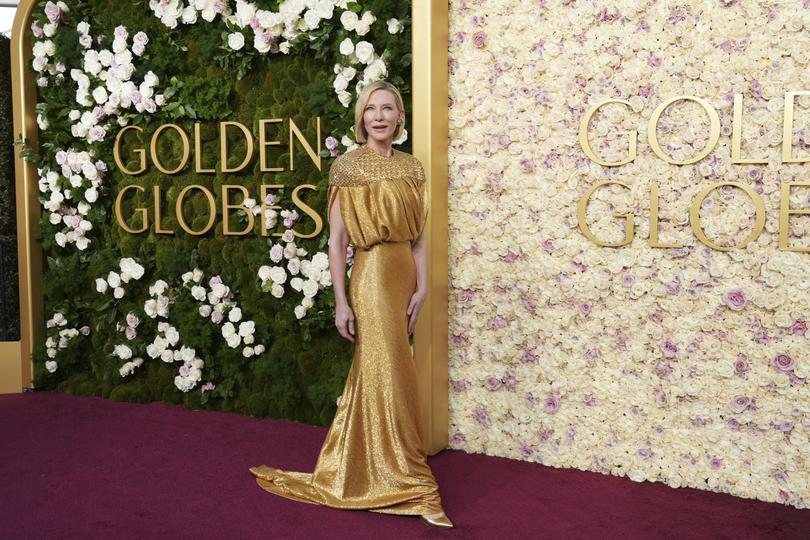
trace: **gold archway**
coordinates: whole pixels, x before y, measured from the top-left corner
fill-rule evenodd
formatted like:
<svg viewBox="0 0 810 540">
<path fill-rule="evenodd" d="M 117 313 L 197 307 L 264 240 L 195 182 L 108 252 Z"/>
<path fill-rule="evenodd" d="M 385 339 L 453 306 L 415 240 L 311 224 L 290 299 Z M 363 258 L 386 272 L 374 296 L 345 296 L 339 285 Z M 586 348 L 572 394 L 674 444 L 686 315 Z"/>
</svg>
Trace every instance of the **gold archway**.
<svg viewBox="0 0 810 540">
<path fill-rule="evenodd" d="M 429 241 L 428 265 L 429 294 L 416 329 L 414 343 L 422 417 L 419 425 L 429 453 L 433 454 L 448 446 L 448 264 L 447 151 L 448 129 L 447 117 L 448 79 L 448 3 L 428 0 L 414 0 L 412 4 L 412 31 L 413 148 L 414 154 L 423 163 L 430 187 L 431 210 L 425 230 Z M 18 250 L 19 260 L 21 336 L 20 342 L 0 343 L 0 393 L 14 393 L 33 386 L 32 348 L 43 336 L 42 294 L 42 252 L 39 239 L 34 236 L 38 230 L 41 213 L 38 197 L 38 181 L 36 167 L 20 157 L 21 147 L 15 147 Z M 28 30 L 36 0 L 20 0 L 12 31 L 12 75 L 15 137 L 22 136 L 31 148 L 38 146 L 38 130 L 36 122 L 36 89 L 29 66 L 32 58 L 32 46 Z"/>
</svg>

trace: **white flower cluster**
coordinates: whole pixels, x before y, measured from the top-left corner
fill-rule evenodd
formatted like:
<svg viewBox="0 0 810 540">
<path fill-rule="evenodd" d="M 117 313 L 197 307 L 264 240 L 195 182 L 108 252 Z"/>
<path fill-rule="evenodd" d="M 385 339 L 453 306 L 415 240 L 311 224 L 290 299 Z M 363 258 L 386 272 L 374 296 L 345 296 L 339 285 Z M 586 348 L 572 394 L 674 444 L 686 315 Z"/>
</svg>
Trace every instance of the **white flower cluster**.
<svg viewBox="0 0 810 540">
<path fill-rule="evenodd" d="M 175 386 L 183 392 L 187 392 L 195 387 L 197 383 L 201 380 L 201 371 L 204 366 L 204 361 L 194 355 L 194 349 L 186 349 L 193 356 L 189 359 L 185 358 L 184 363 L 179 369 L 179 374 L 174 378 Z M 187 353 L 186 357 L 190 356 Z"/>
<path fill-rule="evenodd" d="M 255 322 L 250 320 L 243 320 L 243 314 L 237 303 L 233 298 L 233 294 L 229 287 L 223 283 L 219 276 L 212 276 L 208 281 L 209 291 L 202 284 L 203 273 L 200 269 L 196 268 L 182 275 L 183 283 L 189 290 L 193 298 L 202 304 L 199 308 L 200 317 L 210 318 L 215 324 L 222 324 L 221 332 L 229 347 L 236 348 L 243 344 L 242 355 L 247 358 L 261 354 L 265 351 L 265 346 L 261 344 L 255 344 Z"/>
<path fill-rule="evenodd" d="M 236 0 L 234 12 L 226 0 L 193 0 L 187 4 L 181 0 L 150 0 L 149 7 L 165 26 L 176 29 L 179 21 L 185 24 L 196 24 L 199 12 L 203 19 L 211 23 L 218 13 L 228 25 L 239 28 L 240 32 L 233 32 L 228 35 L 228 46 L 234 50 L 239 50 L 244 46 L 245 35 L 240 31 L 249 27 L 253 32 L 253 45 L 259 53 L 289 53 L 292 40 L 303 33 L 317 29 L 323 20 L 330 20 L 333 16 L 335 7 L 345 9 L 352 0 L 287 0 L 280 3 L 277 12 L 259 9 L 255 4 L 241 0 Z"/>
<path fill-rule="evenodd" d="M 387 76 L 387 68 L 381 57 L 377 55 L 372 44 L 364 40 L 353 42 L 351 38 L 347 37 L 339 44 L 339 52 L 346 57 L 349 67 L 360 64 L 367 66 L 363 69 L 362 77 L 357 83 L 355 89 L 358 94 L 368 84 Z M 348 107 L 351 102 L 351 94 L 346 91 L 347 85 L 357 76 L 357 70 L 338 64 L 334 68 L 336 75 L 334 85 L 339 100 L 344 107 Z M 361 36 L 368 32 L 368 28 L 377 19 L 371 12 L 365 11 L 359 21 L 356 13 L 347 10 L 341 17 L 341 22 L 347 31 L 354 31 Z"/>
<path fill-rule="evenodd" d="M 166 363 L 171 363 L 177 360 L 185 359 L 194 357 L 194 350 L 183 346 L 177 350 L 171 349 L 179 343 L 180 337 L 179 333 L 176 328 L 166 322 L 162 321 L 158 323 L 157 329 L 158 333 L 151 344 L 146 347 L 146 352 L 149 357 L 154 358 L 159 358 Z"/>
<path fill-rule="evenodd" d="M 75 110 L 70 111 L 69 118 L 76 122 L 71 128 L 72 135 L 89 143 L 103 140 L 107 133 L 107 124 L 114 120 L 120 126 L 126 126 L 134 113 L 121 114 L 133 110 L 139 113 L 155 113 L 158 107 L 165 104 L 165 96 L 154 93 L 160 79 L 150 70 L 146 73 L 142 82 L 138 83 L 131 79 L 136 69 L 133 63 L 133 55 L 142 56 L 149 39 L 145 32 L 138 32 L 133 36 L 132 50 L 128 48 L 127 42 L 129 35 L 124 26 L 117 26 L 114 31 L 112 50 L 106 49 L 99 50 L 89 49 L 84 52 L 81 69 L 72 69 L 70 73 L 72 79 L 77 83 L 76 100 L 78 104 L 89 109 L 85 111 Z"/>
<path fill-rule="evenodd" d="M 84 20 L 76 25 L 79 36 L 79 43 L 84 50 L 81 69 L 70 69 L 71 79 L 77 83 L 75 99 L 80 107 L 68 111 L 68 118 L 72 121 L 71 136 L 88 144 L 104 140 L 112 123 L 124 126 L 138 114 L 153 113 L 166 102 L 164 96 L 155 92 L 159 79 L 149 70 L 141 83 L 131 80 L 135 70 L 132 57 L 144 55 L 149 38 L 143 31 L 133 35 L 131 51 L 126 43 L 130 35 L 123 26 L 116 27 L 111 49 L 96 50 L 91 48 L 95 40 L 90 34 L 90 25 Z M 84 234 L 93 228 L 90 222 L 80 217 L 88 214 L 92 204 L 98 199 L 102 173 L 107 170 L 106 163 L 92 160 L 92 153 L 69 150 L 57 152 L 57 162 L 62 168 L 62 178 L 48 167 L 41 169 L 39 187 L 41 192 L 49 198 L 40 198 L 44 207 L 51 212 L 50 219 L 52 225 L 64 220 L 65 228 L 55 234 L 56 241 L 61 247 L 73 242 L 80 251 L 86 249 L 90 241 Z M 38 86 L 48 86 L 48 76 L 54 76 L 57 84 L 62 82 L 67 67 L 56 58 L 56 44 L 50 38 L 54 36 L 59 25 L 64 23 L 68 7 L 62 2 L 46 2 L 45 14 L 49 22 L 40 28 L 35 22 L 31 27 L 34 36 L 32 68 L 41 75 L 37 82 Z M 41 131 L 49 128 L 47 117 L 38 113 L 37 121 Z M 67 204 L 69 199 L 79 202 L 76 208 Z"/>
<path fill-rule="evenodd" d="M 151 298 L 144 303 L 144 311 L 146 315 L 153 319 L 159 316 L 164 318 L 168 318 L 168 310 L 170 303 L 170 297 L 166 293 L 168 289 L 168 284 L 163 280 L 157 280 L 149 289 L 149 294 Z"/>
<path fill-rule="evenodd" d="M 104 294 L 110 288 L 115 299 L 123 298 L 125 291 L 122 285 L 132 280 L 139 280 L 144 274 L 144 267 L 139 264 L 132 258 L 122 258 L 119 262 L 120 273 L 111 270 L 106 278 L 98 278 L 95 280 L 97 292 Z"/>
<path fill-rule="evenodd" d="M 63 349 L 67 347 L 69 342 L 81 333 L 83 335 L 89 335 L 90 331 L 89 326 L 84 326 L 80 329 L 74 328 L 66 328 L 68 322 L 63 313 L 59 312 L 55 312 L 53 316 L 46 322 L 46 329 L 57 329 L 58 332 L 48 336 L 46 340 L 46 355 L 51 359 L 45 362 L 45 369 L 51 373 L 56 371 L 58 367 L 57 363 L 54 359 L 59 349 Z"/>
<path fill-rule="evenodd" d="M 287 229 L 278 242 L 274 243 L 269 251 L 269 257 L 275 266 L 265 265 L 259 268 L 258 273 L 263 291 L 271 293 L 275 298 L 282 298 L 285 293 L 284 284 L 288 281 L 288 274 L 293 277 L 289 281 L 290 287 L 304 295 L 301 304 L 295 307 L 294 312 L 297 318 L 301 319 L 305 316 L 308 309 L 314 305 L 314 298 L 319 291 L 332 284 L 329 268 L 328 255 L 323 252 L 316 253 L 311 260 L 300 259 L 308 254 L 305 249 L 297 246 L 292 227 L 299 216 L 295 210 L 282 210 L 281 214 L 284 219 L 284 224 Z M 286 268 L 280 264 L 286 258 Z"/>
<path fill-rule="evenodd" d="M 115 346 L 112 355 L 117 357 L 122 360 L 128 360 L 119 369 L 119 373 L 121 377 L 125 377 L 133 373 L 136 367 L 140 367 L 143 363 L 143 358 L 139 357 L 130 360 L 133 356 L 133 351 L 128 345 L 120 344 Z"/>
<path fill-rule="evenodd" d="M 180 335 L 176 328 L 165 322 L 160 322 L 157 327 L 158 333 L 151 344 L 147 346 L 146 351 L 151 358 L 159 358 L 166 363 L 182 361 L 183 365 L 179 369 L 179 373 L 175 378 L 175 386 L 184 392 L 191 390 L 201 379 L 201 370 L 205 363 L 197 357 L 195 349 L 182 345 L 178 348 L 173 348 L 179 343 Z"/>
<path fill-rule="evenodd" d="M 56 81 L 60 82 L 64 77 L 65 65 L 55 60 L 51 61 L 55 54 L 55 43 L 49 39 L 34 42 L 32 67 L 37 73 L 44 74 L 37 79 L 36 84 L 41 87 L 47 87 L 49 80 L 45 73 L 56 76 Z M 50 1 L 46 3 L 45 12 L 48 22 L 43 27 L 39 27 L 36 23 L 32 23 L 31 28 L 34 38 L 49 38 L 54 36 L 58 26 L 63 20 L 63 14 L 69 11 L 68 6 L 63 2 L 54 3 Z M 43 128 L 40 122 L 41 129 L 47 129 L 47 122 Z"/>
<path fill-rule="evenodd" d="M 119 369 L 119 373 L 121 377 L 125 377 L 133 373 L 136 367 L 140 367 L 143 363 L 143 358 L 137 357 L 132 360 L 125 362 Z"/>
<path fill-rule="evenodd" d="M 78 152 L 72 149 L 60 150 L 56 153 L 56 162 L 61 168 L 61 174 L 47 166 L 38 169 L 39 180 L 40 202 L 44 208 L 50 212 L 49 222 L 55 226 L 61 223 L 65 226 L 55 234 L 55 242 L 62 247 L 73 242 L 79 250 L 85 250 L 91 241 L 84 234 L 93 229 L 92 223 L 84 217 L 91 208 L 90 204 L 98 199 L 98 188 L 102 181 L 103 174 L 108 169 L 102 161 L 93 161 L 93 155 L 86 151 Z M 75 207 L 67 201 L 78 201 Z"/>
<path fill-rule="evenodd" d="M 173 29 L 177 27 L 179 20 L 186 24 L 193 24 L 197 22 L 198 12 L 200 13 L 203 19 L 209 22 L 213 21 L 217 14 L 223 14 L 230 12 L 226 0 L 191 0 L 187 5 L 181 0 L 150 0 L 149 7 L 165 26 Z"/>
</svg>

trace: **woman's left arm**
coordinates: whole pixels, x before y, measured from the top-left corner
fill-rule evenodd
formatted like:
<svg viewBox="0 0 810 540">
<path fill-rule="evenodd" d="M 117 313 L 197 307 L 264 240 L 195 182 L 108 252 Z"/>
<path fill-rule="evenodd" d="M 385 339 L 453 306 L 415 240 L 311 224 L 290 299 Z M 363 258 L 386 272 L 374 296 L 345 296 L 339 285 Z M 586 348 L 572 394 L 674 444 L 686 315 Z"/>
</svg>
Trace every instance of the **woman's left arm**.
<svg viewBox="0 0 810 540">
<path fill-rule="evenodd" d="M 417 281 L 416 289 L 410 301 L 407 312 L 409 317 L 408 322 L 408 334 L 413 333 L 415 325 L 423 304 L 427 297 L 428 290 L 427 283 L 427 243 L 424 234 L 420 234 L 419 238 L 412 244 L 412 254 L 416 265 Z"/>
</svg>

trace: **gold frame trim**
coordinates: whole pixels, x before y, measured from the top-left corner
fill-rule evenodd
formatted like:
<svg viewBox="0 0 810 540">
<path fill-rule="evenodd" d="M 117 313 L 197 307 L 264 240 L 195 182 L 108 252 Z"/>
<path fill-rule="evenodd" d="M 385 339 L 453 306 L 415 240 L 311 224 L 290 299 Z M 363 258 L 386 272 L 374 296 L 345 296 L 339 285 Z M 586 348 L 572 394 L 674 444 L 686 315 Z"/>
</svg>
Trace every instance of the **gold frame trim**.
<svg viewBox="0 0 810 540">
<path fill-rule="evenodd" d="M 448 87 L 448 6 L 445 1 L 412 0 L 412 41 L 413 153 L 424 165 L 428 182 L 431 207 L 425 230 L 428 241 L 428 276 L 430 293 L 416 327 L 414 345 L 418 376 L 418 390 L 421 407 L 420 428 L 427 453 L 435 454 L 448 446 L 449 411 L 448 406 L 448 219 L 447 189 Z M 41 215 L 36 167 L 20 158 L 21 147 L 15 149 L 21 332 L 19 356 L 4 354 L 0 358 L 1 392 L 20 392 L 23 387 L 33 387 L 32 350 L 43 334 L 42 280 L 43 266 L 40 238 L 36 236 Z M 38 145 L 36 117 L 36 87 L 29 67 L 32 54 L 27 32 L 36 0 L 21 0 L 16 13 L 12 33 L 12 75 L 15 137 L 21 134 L 33 149 Z"/>
<path fill-rule="evenodd" d="M 0 372 L 3 381 L 0 393 L 18 393 L 33 386 L 33 366 L 32 353 L 34 345 L 42 336 L 44 328 L 42 308 L 42 253 L 39 235 L 40 206 L 38 199 L 38 186 L 36 166 L 20 158 L 22 147 L 16 146 L 15 151 L 15 172 L 20 312 L 20 340 L 17 358 L 3 357 L 0 361 Z M 14 137 L 22 136 L 32 148 L 38 147 L 38 131 L 36 121 L 36 91 L 32 73 L 28 68 L 32 58 L 32 45 L 26 30 L 30 25 L 31 16 L 36 0 L 20 0 L 12 27 L 11 44 L 12 93 Z"/>
<path fill-rule="evenodd" d="M 428 242 L 428 286 L 430 291 L 416 326 L 414 341 L 419 397 L 422 406 L 420 424 L 423 441 L 429 455 L 435 454 L 448 446 L 449 414 L 448 389 L 449 384 L 448 363 L 448 146 L 448 2 L 428 0 L 412 0 L 412 51 L 413 153 L 423 163 L 428 183 L 431 206 L 425 230 Z"/>
</svg>

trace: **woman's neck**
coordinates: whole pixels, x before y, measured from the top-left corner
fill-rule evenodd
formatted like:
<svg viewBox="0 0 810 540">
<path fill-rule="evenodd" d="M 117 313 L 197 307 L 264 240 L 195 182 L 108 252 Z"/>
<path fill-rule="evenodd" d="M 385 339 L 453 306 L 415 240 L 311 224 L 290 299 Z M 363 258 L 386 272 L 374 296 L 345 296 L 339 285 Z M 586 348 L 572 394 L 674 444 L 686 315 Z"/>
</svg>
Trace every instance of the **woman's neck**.
<svg viewBox="0 0 810 540">
<path fill-rule="evenodd" d="M 368 148 L 383 156 L 388 157 L 393 156 L 393 149 L 391 140 L 386 143 L 381 142 L 368 138 L 365 143 Z"/>
</svg>

